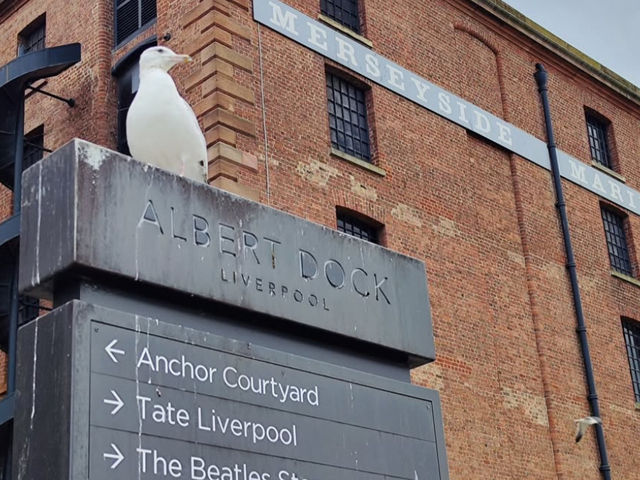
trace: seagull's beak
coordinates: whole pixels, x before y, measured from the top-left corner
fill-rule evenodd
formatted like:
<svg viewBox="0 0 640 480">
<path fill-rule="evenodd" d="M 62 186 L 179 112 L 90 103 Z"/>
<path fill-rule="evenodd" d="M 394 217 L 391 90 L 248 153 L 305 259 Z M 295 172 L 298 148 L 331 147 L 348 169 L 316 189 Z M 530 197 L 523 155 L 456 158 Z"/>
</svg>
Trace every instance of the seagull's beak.
<svg viewBox="0 0 640 480">
<path fill-rule="evenodd" d="M 179 64 L 191 62 L 192 58 L 188 55 L 175 54 L 172 58 L 172 65 L 174 66 Z"/>
</svg>

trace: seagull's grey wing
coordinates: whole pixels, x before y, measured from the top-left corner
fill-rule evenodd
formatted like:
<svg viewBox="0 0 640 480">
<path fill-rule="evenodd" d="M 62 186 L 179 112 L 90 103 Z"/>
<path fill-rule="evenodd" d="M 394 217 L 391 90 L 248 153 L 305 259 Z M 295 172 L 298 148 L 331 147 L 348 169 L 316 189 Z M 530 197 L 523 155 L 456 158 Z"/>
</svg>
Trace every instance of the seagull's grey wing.
<svg viewBox="0 0 640 480">
<path fill-rule="evenodd" d="M 590 416 L 575 420 L 576 424 L 576 437 L 575 439 L 576 443 L 580 441 L 584 434 L 586 430 L 590 425 L 601 424 L 602 422 L 600 418 L 595 416 Z"/>
<path fill-rule="evenodd" d="M 203 133 L 195 113 L 187 101 L 182 97 L 180 97 L 185 111 L 194 129 L 200 132 L 199 139 L 201 146 L 202 154 L 203 158 L 201 159 L 202 165 L 203 174 L 206 180 L 208 169 L 207 147 L 206 140 Z"/>
<path fill-rule="evenodd" d="M 193 128 L 201 132 L 202 133 L 201 127 L 193 110 L 187 101 L 182 97 L 180 97 L 185 110 L 189 118 L 189 120 L 192 124 Z M 204 139 L 204 135 L 202 135 L 203 147 L 206 151 L 206 142 Z"/>
<path fill-rule="evenodd" d="M 576 420 L 576 426 L 575 441 L 576 443 L 580 441 L 583 436 L 587 426 L 587 425 L 582 419 L 580 420 Z"/>
</svg>

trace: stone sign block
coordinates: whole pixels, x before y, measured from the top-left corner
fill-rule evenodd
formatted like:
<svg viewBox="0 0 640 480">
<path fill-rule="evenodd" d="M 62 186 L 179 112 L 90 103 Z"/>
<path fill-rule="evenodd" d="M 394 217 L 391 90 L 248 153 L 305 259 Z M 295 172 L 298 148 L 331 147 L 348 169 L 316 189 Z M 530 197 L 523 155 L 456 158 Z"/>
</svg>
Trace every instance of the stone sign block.
<svg viewBox="0 0 640 480">
<path fill-rule="evenodd" d="M 193 296 L 264 314 L 264 319 L 276 318 L 345 338 L 401 352 L 412 367 L 435 359 L 433 334 L 424 264 L 420 261 L 203 184 L 193 182 L 84 141 L 74 140 L 23 173 L 22 237 L 20 255 L 20 290 L 44 298 L 53 296 L 53 278 L 61 274 L 116 278 L 124 286 L 134 284 L 183 296 L 186 302 Z"/>
</svg>

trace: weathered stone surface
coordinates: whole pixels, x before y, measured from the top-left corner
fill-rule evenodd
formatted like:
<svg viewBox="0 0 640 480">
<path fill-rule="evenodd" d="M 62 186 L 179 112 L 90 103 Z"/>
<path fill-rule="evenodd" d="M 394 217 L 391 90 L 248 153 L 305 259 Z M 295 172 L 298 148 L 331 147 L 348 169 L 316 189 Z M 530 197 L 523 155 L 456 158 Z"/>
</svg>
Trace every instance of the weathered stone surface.
<svg viewBox="0 0 640 480">
<path fill-rule="evenodd" d="M 185 179 L 83 141 L 75 140 L 24 172 L 20 284 L 20 290 L 51 298 L 55 278 L 62 274 L 115 275 L 123 282 L 137 283 L 148 289 L 170 289 L 177 295 L 194 296 L 265 314 L 356 341 L 375 345 L 402 353 L 413 366 L 434 359 L 434 346 L 424 264 L 419 261 L 208 186 Z M 220 175 L 217 180 L 232 181 Z"/>
</svg>

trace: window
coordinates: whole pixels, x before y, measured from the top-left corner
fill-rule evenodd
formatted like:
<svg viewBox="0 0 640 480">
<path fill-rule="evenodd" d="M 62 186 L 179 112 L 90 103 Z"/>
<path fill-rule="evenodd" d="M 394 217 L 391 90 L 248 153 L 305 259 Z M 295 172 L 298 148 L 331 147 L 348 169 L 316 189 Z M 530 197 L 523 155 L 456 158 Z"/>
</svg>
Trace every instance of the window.
<svg viewBox="0 0 640 480">
<path fill-rule="evenodd" d="M 636 402 L 640 402 L 640 324 L 636 322 L 627 319 L 623 319 L 622 323 L 623 327 L 623 332 L 626 346 L 630 369 L 633 388 Z"/>
<path fill-rule="evenodd" d="M 369 133 L 364 90 L 344 79 L 332 73 L 327 73 L 326 80 L 330 133 L 332 147 L 348 154 L 371 163 Z"/>
<path fill-rule="evenodd" d="M 13 288 L 14 288 L 13 282 L 18 278 L 16 274 L 18 253 L 17 248 L 9 247 L 9 249 L 3 249 L 0 261 L 0 350 L 7 352 L 9 337 L 9 318 L 11 310 Z M 18 322 L 20 326 L 30 321 L 39 315 L 39 300 L 24 296 L 18 296 Z"/>
<path fill-rule="evenodd" d="M 23 169 L 30 167 L 38 161 L 43 158 L 44 146 L 44 129 L 42 125 L 25 134 L 24 138 L 23 157 Z"/>
<path fill-rule="evenodd" d="M 156 5 L 156 0 L 115 0 L 115 42 L 117 46 L 154 20 L 157 16 Z"/>
<path fill-rule="evenodd" d="M 18 36 L 18 56 L 24 55 L 36 51 L 44 49 L 45 47 L 46 17 L 45 16 L 41 16 L 24 29 Z"/>
<path fill-rule="evenodd" d="M 627 241 L 627 236 L 625 228 L 626 221 L 626 217 L 606 207 L 601 207 L 601 211 L 604 227 L 611 268 L 616 271 L 625 275 L 632 276 L 632 269 Z"/>
<path fill-rule="evenodd" d="M 342 232 L 367 241 L 378 244 L 380 243 L 380 232 L 383 226 L 374 220 L 365 217 L 354 212 L 346 211 L 341 209 L 337 209 L 337 229 Z"/>
<path fill-rule="evenodd" d="M 129 68 L 123 71 L 121 75 L 117 77 L 118 97 L 118 108 L 117 112 L 118 132 L 118 151 L 127 155 L 131 155 L 129 149 L 126 136 L 126 117 L 130 106 L 137 91 L 139 84 L 139 66 L 137 61 L 133 61 Z"/>
<path fill-rule="evenodd" d="M 358 0 L 321 0 L 321 12 L 325 15 L 333 19 L 357 33 L 360 33 L 360 22 L 358 8 Z"/>
<path fill-rule="evenodd" d="M 608 122 L 591 112 L 587 112 L 586 115 L 587 130 L 591 155 L 591 159 L 606 168 L 613 169 L 611 154 L 608 142 Z"/>
</svg>

